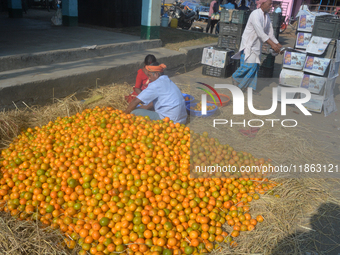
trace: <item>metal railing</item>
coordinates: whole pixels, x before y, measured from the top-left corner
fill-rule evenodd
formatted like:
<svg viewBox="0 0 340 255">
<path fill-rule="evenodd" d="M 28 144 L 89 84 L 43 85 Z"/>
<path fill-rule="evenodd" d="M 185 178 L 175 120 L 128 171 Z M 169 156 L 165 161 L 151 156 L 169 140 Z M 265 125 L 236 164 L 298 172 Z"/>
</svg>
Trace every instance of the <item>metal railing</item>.
<svg viewBox="0 0 340 255">
<path fill-rule="evenodd" d="M 332 14 L 334 14 L 340 6 L 321 5 L 319 4 L 309 4 L 307 5 L 309 9 L 309 10 L 313 12 L 313 11 L 316 12 L 326 12 Z"/>
</svg>

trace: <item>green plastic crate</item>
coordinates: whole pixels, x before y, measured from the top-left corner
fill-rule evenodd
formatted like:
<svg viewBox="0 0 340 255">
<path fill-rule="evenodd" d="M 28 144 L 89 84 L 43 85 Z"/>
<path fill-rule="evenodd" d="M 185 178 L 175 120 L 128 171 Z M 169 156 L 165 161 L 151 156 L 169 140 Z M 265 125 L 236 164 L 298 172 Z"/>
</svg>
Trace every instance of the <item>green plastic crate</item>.
<svg viewBox="0 0 340 255">
<path fill-rule="evenodd" d="M 336 19 L 332 17 L 328 16 L 320 16 L 315 19 L 313 28 L 312 32 L 312 36 L 316 36 L 335 39 L 340 39 L 340 19 Z"/>
<path fill-rule="evenodd" d="M 223 78 L 230 77 L 235 71 L 235 67 L 234 63 L 230 63 L 230 64 L 225 66 L 224 68 L 220 68 L 207 65 L 203 65 L 202 72 L 203 75 L 211 76 L 215 77 L 219 77 Z"/>
<path fill-rule="evenodd" d="M 230 49 L 236 51 L 238 51 L 240 46 L 241 41 L 241 37 L 230 36 L 226 36 L 220 35 L 218 39 L 218 46 L 219 48 Z"/>
<path fill-rule="evenodd" d="M 261 54 L 261 66 L 263 67 L 270 68 L 274 66 L 275 61 L 275 57 L 270 54 Z"/>
<path fill-rule="evenodd" d="M 282 14 L 280 13 L 269 13 L 269 14 L 273 28 L 276 28 L 281 26 L 282 20 Z"/>
<path fill-rule="evenodd" d="M 232 17 L 231 21 L 229 21 L 229 10 L 223 9 L 222 8 L 221 13 L 220 22 L 224 22 L 238 24 L 246 24 L 248 20 L 250 13 L 250 11 L 238 10 L 233 10 Z"/>
<path fill-rule="evenodd" d="M 268 67 L 260 66 L 258 73 L 258 78 L 271 78 L 273 77 L 274 67 L 266 68 Z"/>
<path fill-rule="evenodd" d="M 232 36 L 241 37 L 245 28 L 245 24 L 237 24 L 222 22 L 220 22 L 219 33 L 219 35 L 228 35 Z"/>
</svg>

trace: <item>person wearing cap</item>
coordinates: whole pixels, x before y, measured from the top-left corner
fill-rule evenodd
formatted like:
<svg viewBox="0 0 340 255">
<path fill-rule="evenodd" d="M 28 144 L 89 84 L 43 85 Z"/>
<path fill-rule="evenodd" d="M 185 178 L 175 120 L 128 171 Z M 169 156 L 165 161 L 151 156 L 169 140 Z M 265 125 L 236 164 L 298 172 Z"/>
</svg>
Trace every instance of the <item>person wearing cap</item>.
<svg viewBox="0 0 340 255">
<path fill-rule="evenodd" d="M 139 94 L 132 100 L 125 111 L 125 113 L 130 113 L 141 116 L 149 116 L 151 120 L 160 120 L 168 117 L 176 123 L 184 124 L 186 123 L 187 115 L 185 101 L 181 92 L 174 82 L 172 82 L 167 75 L 164 75 L 164 70 L 166 66 L 157 62 L 152 63 L 152 64 L 145 66 L 150 83 L 149 83 L 148 87 Z M 136 108 L 140 103 L 145 104 L 140 107 L 136 109 Z M 155 111 L 149 110 L 153 107 Z"/>
<path fill-rule="evenodd" d="M 252 88 L 254 94 L 260 94 L 256 92 L 257 82 L 257 75 L 259 68 L 261 51 L 263 43 L 268 43 L 275 52 L 280 53 L 282 46 L 275 37 L 269 14 L 268 13 L 272 7 L 272 0 L 259 0 L 257 3 L 258 9 L 254 10 L 250 15 L 244 31 L 243 33 L 239 52 L 232 58 L 237 59 L 241 59 L 241 66 L 236 70 L 232 76 L 233 84 L 244 90 L 248 87 Z"/>
</svg>

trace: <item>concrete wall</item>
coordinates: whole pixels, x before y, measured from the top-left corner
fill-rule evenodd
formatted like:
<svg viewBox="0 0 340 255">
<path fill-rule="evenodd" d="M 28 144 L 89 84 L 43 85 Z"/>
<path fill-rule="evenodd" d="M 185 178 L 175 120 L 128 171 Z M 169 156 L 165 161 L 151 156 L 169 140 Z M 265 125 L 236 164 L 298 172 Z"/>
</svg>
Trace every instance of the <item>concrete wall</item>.
<svg viewBox="0 0 340 255">
<path fill-rule="evenodd" d="M 142 0 L 135 0 L 131 1 L 127 0 L 78 0 L 78 18 L 80 23 L 83 23 L 93 25 L 118 28 L 122 27 L 137 26 L 141 26 L 141 18 Z"/>
</svg>

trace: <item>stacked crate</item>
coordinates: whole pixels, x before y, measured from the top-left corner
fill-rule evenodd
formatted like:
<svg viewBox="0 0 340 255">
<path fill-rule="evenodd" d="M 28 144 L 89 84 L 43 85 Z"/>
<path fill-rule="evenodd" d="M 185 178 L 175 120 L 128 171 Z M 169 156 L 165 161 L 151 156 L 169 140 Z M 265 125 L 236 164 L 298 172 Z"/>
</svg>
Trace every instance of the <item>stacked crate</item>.
<svg viewBox="0 0 340 255">
<path fill-rule="evenodd" d="M 223 49 L 216 47 L 210 47 L 203 49 L 202 60 L 203 67 L 202 70 L 202 74 L 205 75 L 217 77 L 224 78 L 228 77 L 232 75 L 235 69 L 234 66 L 234 61 L 230 57 L 236 53 L 232 50 L 227 49 Z M 208 61 L 204 59 L 206 54 L 210 55 L 211 54 Z M 224 56 L 223 58 L 222 60 L 222 56 Z"/>
<path fill-rule="evenodd" d="M 218 47 L 225 49 L 229 49 L 238 52 L 241 43 L 242 35 L 249 17 L 251 11 L 236 10 L 232 10 L 232 15 L 231 19 L 229 10 L 222 9 L 221 13 L 219 33 L 218 43 Z M 240 64 L 240 60 L 234 60 L 234 68 L 237 69 Z"/>
<path fill-rule="evenodd" d="M 269 78 L 273 77 L 274 65 L 275 61 L 275 57 L 270 53 L 270 49 L 271 49 L 270 45 L 266 43 L 263 43 L 262 49 L 261 60 L 260 68 L 258 73 L 258 77 L 263 78 Z M 280 28 L 282 16 L 281 13 L 271 13 L 269 14 L 274 31 L 274 35 L 277 40 L 279 37 Z"/>
</svg>

